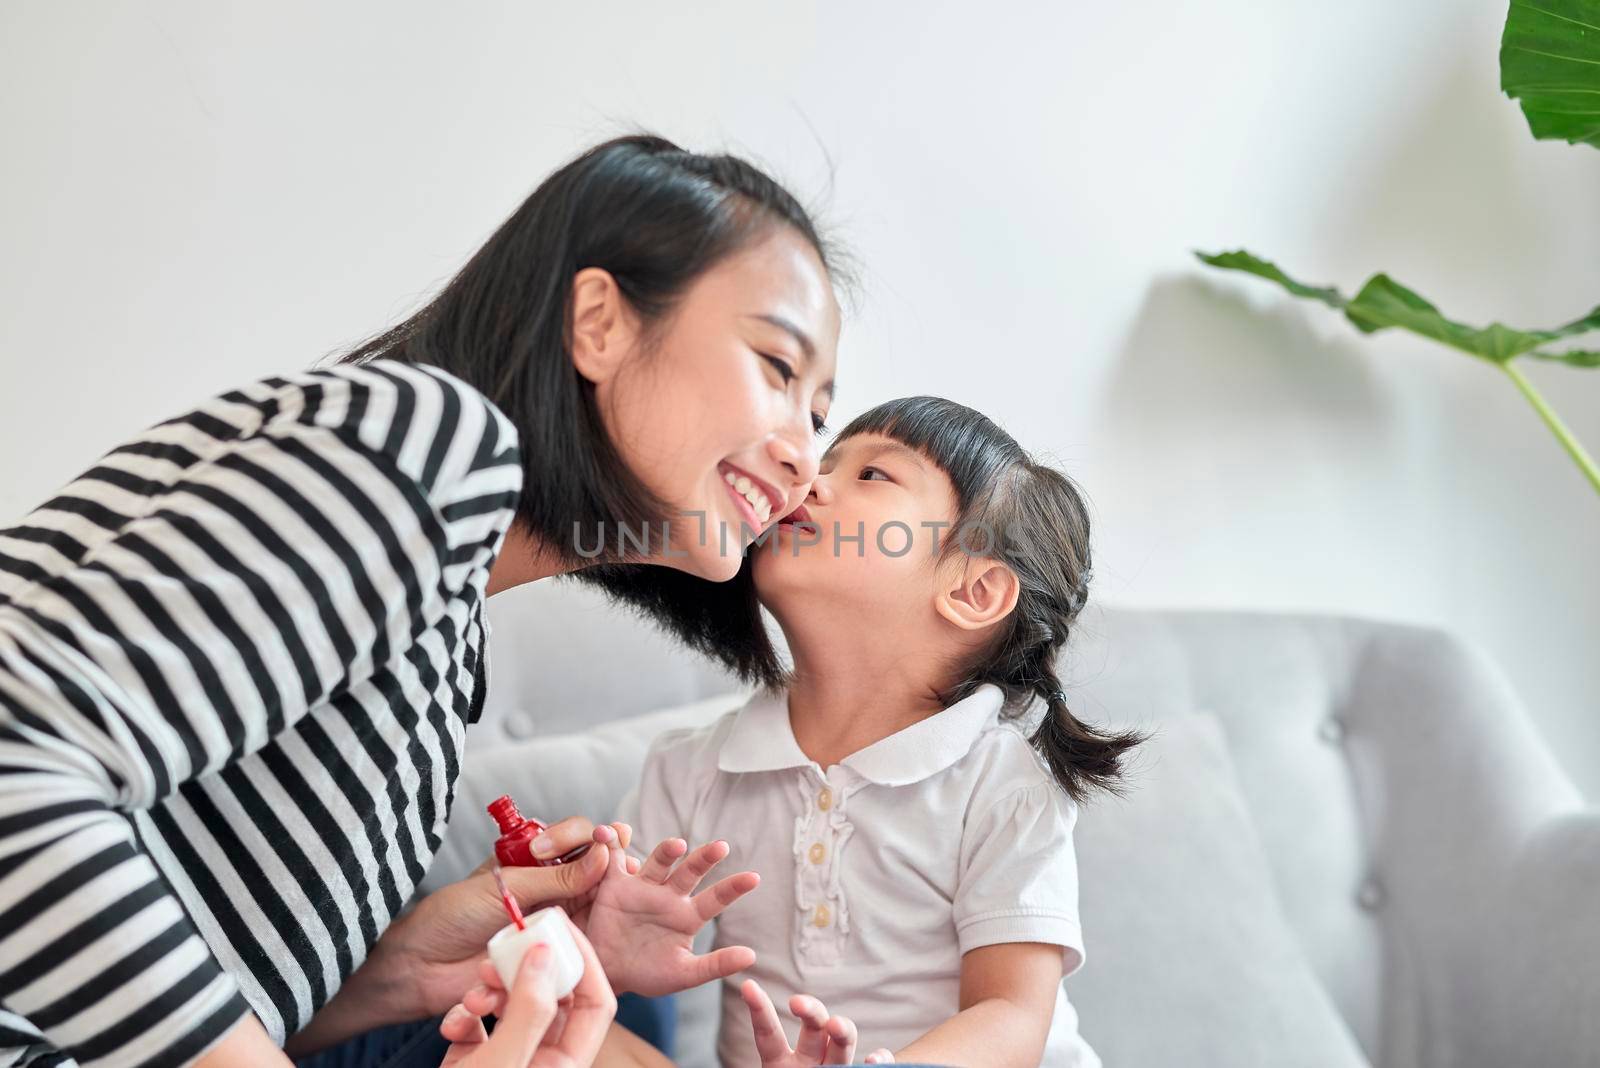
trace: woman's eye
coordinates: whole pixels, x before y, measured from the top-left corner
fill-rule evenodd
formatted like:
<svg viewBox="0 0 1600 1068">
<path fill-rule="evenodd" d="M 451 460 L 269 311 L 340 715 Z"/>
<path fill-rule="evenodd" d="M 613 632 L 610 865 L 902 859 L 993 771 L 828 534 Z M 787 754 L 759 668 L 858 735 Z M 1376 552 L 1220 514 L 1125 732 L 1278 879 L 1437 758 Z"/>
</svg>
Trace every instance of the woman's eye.
<svg viewBox="0 0 1600 1068">
<path fill-rule="evenodd" d="M 817 436 L 824 436 L 830 429 L 826 424 L 825 419 L 821 414 L 813 413 L 812 419 L 815 432 Z"/>
<path fill-rule="evenodd" d="M 776 357 L 770 355 L 762 354 L 763 358 L 767 360 L 778 372 L 786 385 L 795 378 L 795 373 L 788 363 Z"/>
</svg>

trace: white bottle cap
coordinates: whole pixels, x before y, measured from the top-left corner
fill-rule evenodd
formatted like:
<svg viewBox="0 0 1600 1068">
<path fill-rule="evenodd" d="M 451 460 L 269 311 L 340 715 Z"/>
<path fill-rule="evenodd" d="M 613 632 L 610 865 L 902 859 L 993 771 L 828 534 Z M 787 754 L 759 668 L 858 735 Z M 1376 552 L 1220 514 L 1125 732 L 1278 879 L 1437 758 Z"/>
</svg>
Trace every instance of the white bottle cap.
<svg viewBox="0 0 1600 1068">
<path fill-rule="evenodd" d="M 551 906 L 525 917 L 525 929 L 519 930 L 514 923 L 503 928 L 488 941 L 489 956 L 507 991 L 511 989 L 526 952 L 536 943 L 543 942 L 550 946 L 555 996 L 560 998 L 572 993 L 585 971 L 584 961 L 570 930 L 567 915 L 560 906 Z"/>
</svg>

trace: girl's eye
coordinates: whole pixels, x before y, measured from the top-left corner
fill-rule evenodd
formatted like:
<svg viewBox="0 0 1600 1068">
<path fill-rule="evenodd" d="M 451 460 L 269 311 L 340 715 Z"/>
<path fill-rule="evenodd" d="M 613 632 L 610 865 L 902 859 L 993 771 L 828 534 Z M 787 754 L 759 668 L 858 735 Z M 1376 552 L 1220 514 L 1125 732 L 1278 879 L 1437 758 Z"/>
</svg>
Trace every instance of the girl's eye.
<svg viewBox="0 0 1600 1068">
<path fill-rule="evenodd" d="M 785 385 L 792 381 L 796 377 L 794 371 L 787 362 L 771 355 L 761 354 L 779 373 Z"/>
<path fill-rule="evenodd" d="M 882 470 L 871 466 L 862 467 L 861 474 L 863 477 L 870 471 L 883 476 L 884 480 L 892 481 Z"/>
</svg>

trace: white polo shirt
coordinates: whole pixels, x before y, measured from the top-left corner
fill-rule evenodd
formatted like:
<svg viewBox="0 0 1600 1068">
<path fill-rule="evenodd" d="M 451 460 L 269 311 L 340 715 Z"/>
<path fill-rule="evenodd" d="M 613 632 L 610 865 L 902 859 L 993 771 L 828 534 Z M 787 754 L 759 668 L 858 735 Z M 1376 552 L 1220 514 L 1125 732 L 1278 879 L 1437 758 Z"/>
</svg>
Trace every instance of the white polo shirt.
<svg viewBox="0 0 1600 1068">
<path fill-rule="evenodd" d="M 760 1064 L 739 986 L 747 978 L 758 979 L 778 1007 L 792 1044 L 799 1029 L 785 1007 L 792 994 L 809 994 L 858 1025 L 861 1051 L 900 1048 L 958 1012 L 961 956 L 979 946 L 1026 941 L 1062 945 L 1064 974 L 1074 973 L 1084 960 L 1072 833 L 1078 812 L 1017 725 L 1000 717 L 1003 693 L 989 684 L 957 704 L 847 757 L 825 771 L 800 750 L 789 722 L 787 694 L 761 694 L 704 728 L 667 731 L 651 746 L 640 784 L 623 802 L 621 816 L 635 827 L 634 849 L 642 856 L 663 839 L 682 836 L 693 846 L 726 839 L 732 852 L 707 881 L 746 869 L 761 873 L 763 884 L 718 917 L 715 946 L 748 945 L 758 954 L 752 969 L 723 981 L 719 1057 L 724 1068 L 745 1068 Z M 1097 1068 L 1101 1061 L 1078 1034 L 1076 1012 L 1060 987 L 1043 1063 L 1051 1068 Z"/>
</svg>

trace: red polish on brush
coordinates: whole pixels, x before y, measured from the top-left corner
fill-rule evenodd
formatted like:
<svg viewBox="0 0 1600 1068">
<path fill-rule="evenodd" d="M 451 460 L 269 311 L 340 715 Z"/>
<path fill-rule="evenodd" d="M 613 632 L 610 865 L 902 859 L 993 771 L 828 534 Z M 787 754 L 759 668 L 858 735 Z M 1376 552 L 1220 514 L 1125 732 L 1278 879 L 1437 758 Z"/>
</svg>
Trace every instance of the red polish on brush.
<svg viewBox="0 0 1600 1068">
<path fill-rule="evenodd" d="M 538 820 L 524 818 L 509 795 L 504 795 L 489 804 L 486 809 L 495 820 L 501 833 L 495 844 L 495 855 L 501 865 L 508 866 L 554 866 L 570 863 L 585 855 L 592 843 L 586 843 L 559 857 L 546 860 L 537 857 L 532 853 L 531 842 L 547 828 Z"/>
<path fill-rule="evenodd" d="M 503 903 L 509 916 L 519 931 L 526 929 L 524 918 L 520 909 L 505 883 L 500 866 L 497 864 L 491 869 Z"/>
</svg>

